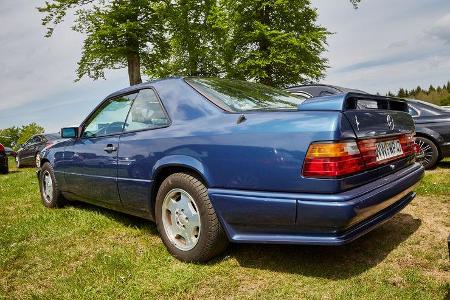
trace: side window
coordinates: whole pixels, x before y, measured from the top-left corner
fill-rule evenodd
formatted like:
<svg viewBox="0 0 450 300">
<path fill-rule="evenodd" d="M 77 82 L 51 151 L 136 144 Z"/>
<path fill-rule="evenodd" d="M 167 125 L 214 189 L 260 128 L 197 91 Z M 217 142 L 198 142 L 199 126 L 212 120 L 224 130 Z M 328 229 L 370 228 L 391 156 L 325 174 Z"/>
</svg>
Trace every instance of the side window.
<svg viewBox="0 0 450 300">
<path fill-rule="evenodd" d="M 153 90 L 149 89 L 142 89 L 139 93 L 134 102 L 126 122 L 124 131 L 129 131 L 145 129 L 150 129 L 163 127 L 169 125 L 170 121 L 163 108 L 157 96 Z"/>
<path fill-rule="evenodd" d="M 137 94 L 129 94 L 131 95 L 124 96 L 117 98 L 112 99 L 108 101 L 94 113 L 87 123 L 84 129 L 82 136 L 86 138 L 95 137 L 113 134 L 120 133 L 122 132 L 124 127 L 126 118 L 130 109 L 133 100 Z"/>
<path fill-rule="evenodd" d="M 27 142 L 27 144 L 32 145 L 36 144 L 40 142 L 39 136 L 36 136 L 32 138 Z"/>
<path fill-rule="evenodd" d="M 408 106 L 408 110 L 410 115 L 414 117 L 414 116 L 418 116 L 418 114 L 416 110 L 409 105 Z"/>
</svg>

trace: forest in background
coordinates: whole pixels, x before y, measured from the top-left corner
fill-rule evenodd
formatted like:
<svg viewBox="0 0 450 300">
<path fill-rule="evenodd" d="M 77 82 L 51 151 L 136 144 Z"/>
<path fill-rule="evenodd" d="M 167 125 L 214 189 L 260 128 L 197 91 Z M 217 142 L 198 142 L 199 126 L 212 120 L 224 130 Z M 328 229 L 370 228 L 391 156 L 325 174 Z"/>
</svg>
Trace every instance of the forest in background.
<svg viewBox="0 0 450 300">
<path fill-rule="evenodd" d="M 409 98 L 426 101 L 437 105 L 450 106 L 450 80 L 448 82 L 441 87 L 441 86 L 434 87 L 433 85 L 430 85 L 428 89 L 424 89 L 419 86 L 416 88 L 411 90 L 400 88 L 398 92 L 394 93 L 390 92 L 386 95 L 390 96 L 404 98 Z"/>
</svg>

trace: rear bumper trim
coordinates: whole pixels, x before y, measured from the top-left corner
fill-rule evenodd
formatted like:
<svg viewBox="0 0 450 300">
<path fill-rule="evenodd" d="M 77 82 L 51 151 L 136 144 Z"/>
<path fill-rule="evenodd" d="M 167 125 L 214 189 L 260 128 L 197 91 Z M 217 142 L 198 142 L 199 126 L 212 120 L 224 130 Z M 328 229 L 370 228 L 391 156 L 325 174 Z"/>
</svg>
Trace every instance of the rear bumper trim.
<svg viewBox="0 0 450 300">
<path fill-rule="evenodd" d="M 331 195 L 313 194 L 294 194 L 229 190 L 219 189 L 209 189 L 210 199 L 231 241 L 237 242 L 336 245 L 347 243 L 363 235 L 391 218 L 413 200 L 416 195 L 413 191 L 415 186 L 423 176 L 424 170 L 418 163 L 369 184 L 338 194 Z"/>
</svg>

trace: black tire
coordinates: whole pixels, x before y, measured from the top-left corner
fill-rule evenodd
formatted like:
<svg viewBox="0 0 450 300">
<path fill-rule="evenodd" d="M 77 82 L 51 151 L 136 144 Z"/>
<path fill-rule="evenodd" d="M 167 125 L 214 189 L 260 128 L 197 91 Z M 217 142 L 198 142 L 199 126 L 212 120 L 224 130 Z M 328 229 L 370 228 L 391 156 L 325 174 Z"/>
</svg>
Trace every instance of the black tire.
<svg viewBox="0 0 450 300">
<path fill-rule="evenodd" d="M 208 196 L 207 189 L 205 185 L 195 176 L 185 173 L 176 173 L 169 176 L 164 180 L 159 189 L 157 195 L 155 208 L 155 212 L 157 227 L 162 240 L 169 252 L 179 260 L 187 262 L 205 262 L 211 259 L 225 250 L 228 244 L 228 239 L 219 221 L 215 211 Z M 200 224 L 198 239 L 196 244 L 191 250 L 182 250 L 171 241 L 165 229 L 163 222 L 163 204 L 164 200 L 169 193 L 176 189 L 180 189 L 187 192 L 192 198 L 198 210 L 201 226 Z"/>
<path fill-rule="evenodd" d="M 46 207 L 51 208 L 56 208 L 63 207 L 66 203 L 66 201 L 62 195 L 57 183 L 54 171 L 50 163 L 46 162 L 44 164 L 39 172 L 39 181 L 40 193 L 42 202 Z M 44 177 L 50 176 L 52 186 L 52 190 L 48 190 L 47 186 L 44 181 Z"/>
<path fill-rule="evenodd" d="M 5 166 L 0 167 L 0 174 L 8 174 L 9 172 L 9 170 L 8 161 L 7 161 Z"/>
<path fill-rule="evenodd" d="M 417 138 L 416 136 L 416 143 L 419 147 L 420 148 L 420 152 L 417 156 L 417 162 L 421 163 L 424 167 L 427 170 L 435 168 L 438 162 L 439 158 L 439 150 L 434 142 L 427 138 L 418 136 Z"/>
</svg>

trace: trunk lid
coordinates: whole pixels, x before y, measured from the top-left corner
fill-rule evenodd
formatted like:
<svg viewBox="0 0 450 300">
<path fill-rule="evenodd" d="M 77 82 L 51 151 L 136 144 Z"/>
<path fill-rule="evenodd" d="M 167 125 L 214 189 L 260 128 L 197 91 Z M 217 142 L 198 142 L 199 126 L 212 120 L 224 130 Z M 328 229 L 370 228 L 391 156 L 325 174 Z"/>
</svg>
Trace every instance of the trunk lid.
<svg viewBox="0 0 450 300">
<path fill-rule="evenodd" d="M 407 104 L 404 100 L 386 97 L 355 93 L 348 93 L 327 97 L 317 98 L 308 100 L 299 105 L 299 110 L 327 110 L 340 111 L 352 128 L 356 137 L 356 143 L 358 147 L 360 156 L 364 164 L 363 170 L 368 170 L 391 164 L 395 161 L 404 160 L 406 164 L 411 164 L 414 160 L 415 155 L 414 140 L 415 125 L 413 119 L 409 114 Z M 388 168 L 384 173 L 392 172 L 395 168 Z"/>
<path fill-rule="evenodd" d="M 399 99 L 366 94 L 352 93 L 346 93 L 327 97 L 313 98 L 307 100 L 298 106 L 298 109 L 302 111 L 309 110 L 322 110 L 341 111 L 345 116 L 351 125 L 358 139 L 371 138 L 392 135 L 399 135 L 411 133 L 415 131 L 414 121 L 408 112 L 408 107 L 406 101 Z"/>
</svg>

